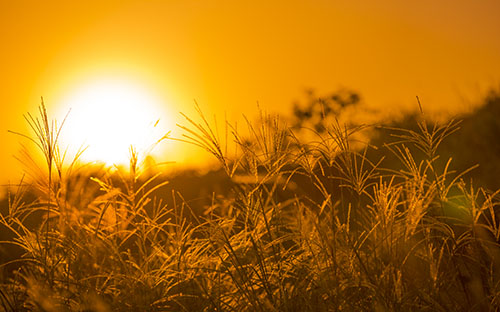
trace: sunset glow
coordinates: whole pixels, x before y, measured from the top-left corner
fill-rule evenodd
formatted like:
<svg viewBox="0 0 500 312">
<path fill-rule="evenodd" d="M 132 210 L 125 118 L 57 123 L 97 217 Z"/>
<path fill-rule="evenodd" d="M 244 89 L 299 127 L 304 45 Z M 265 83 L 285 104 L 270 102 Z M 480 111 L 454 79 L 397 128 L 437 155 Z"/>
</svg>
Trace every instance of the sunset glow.
<svg viewBox="0 0 500 312">
<path fill-rule="evenodd" d="M 0 311 L 248 311 L 498 311 L 500 300 L 500 0 L 389 0 L 167 1 L 163 0 L 0 1 L 0 143 Z"/>
<path fill-rule="evenodd" d="M 168 123 L 165 107 L 161 100 L 150 91 L 133 82 L 114 78 L 101 78 L 81 85 L 70 91 L 59 105 L 61 114 L 67 112 L 67 118 L 61 136 L 61 144 L 68 147 L 73 154 L 80 148 L 87 148 L 80 158 L 87 161 L 97 161 L 112 165 L 126 164 L 128 162 L 129 148 L 132 146 L 142 153 L 146 153 L 167 131 L 165 127 Z"/>
<path fill-rule="evenodd" d="M 3 1 L 0 5 L 0 32 L 3 47 L 0 51 L 1 84 L 0 101 L 0 139 L 10 152 L 0 155 L 1 168 L 0 183 L 17 176 L 22 169 L 15 158 L 19 139 L 7 130 L 29 133 L 22 116 L 28 112 L 36 112 L 42 96 L 49 111 L 56 111 L 58 121 L 71 109 L 61 142 L 73 151 L 84 145 L 89 147 L 82 159 L 110 163 L 127 161 L 129 144 L 148 145 L 158 137 L 149 135 L 155 122 L 161 120 L 153 132 L 176 131 L 175 124 L 183 121 L 178 112 L 193 116 L 195 100 L 209 116 L 216 115 L 236 120 L 244 114 L 251 119 L 257 114 L 257 106 L 289 117 L 292 113 L 293 102 L 305 100 L 305 90 L 314 89 L 317 95 L 325 95 L 342 88 L 358 91 L 365 107 L 390 115 L 416 109 L 415 96 L 419 96 L 427 113 L 443 117 L 472 109 L 489 90 L 500 86 L 500 42 L 498 34 L 500 27 L 500 2 L 496 0 L 470 1 L 406 1 L 386 0 L 373 2 L 345 0 L 331 1 L 257 1 L 247 2 L 213 1 L 58 1 L 47 2 L 27 1 Z M 175 142 L 167 142 L 168 153 L 160 154 L 165 160 L 196 167 L 207 165 L 207 158 L 200 152 Z"/>
</svg>

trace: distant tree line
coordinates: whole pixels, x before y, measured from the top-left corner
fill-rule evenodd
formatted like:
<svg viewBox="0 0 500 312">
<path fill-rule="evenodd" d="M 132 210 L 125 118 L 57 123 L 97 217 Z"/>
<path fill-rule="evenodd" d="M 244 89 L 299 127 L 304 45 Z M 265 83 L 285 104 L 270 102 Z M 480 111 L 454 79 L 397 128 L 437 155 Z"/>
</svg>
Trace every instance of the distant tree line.
<svg viewBox="0 0 500 312">
<path fill-rule="evenodd" d="M 492 89 L 474 111 L 456 116 L 455 120 L 459 121 L 459 127 L 455 133 L 444 139 L 439 148 L 438 154 L 444 157 L 440 162 L 443 167 L 448 160 L 447 156 L 452 158 L 452 166 L 458 172 L 464 171 L 476 165 L 480 165 L 465 175 L 463 179 L 472 179 L 475 184 L 494 191 L 500 188 L 500 161 L 500 92 Z M 347 89 L 341 89 L 323 96 L 317 96 L 313 90 L 306 90 L 306 98 L 304 102 L 297 101 L 292 104 L 292 128 L 299 132 L 313 131 L 320 135 L 324 133 L 327 125 L 343 115 L 349 109 L 360 110 L 368 110 L 363 106 L 359 92 Z M 384 126 L 377 126 L 370 129 L 370 142 L 378 147 L 382 142 L 386 143 L 395 140 L 392 129 L 396 128 L 416 130 L 418 122 L 422 117 L 421 112 L 417 109 L 412 113 L 406 114 L 403 118 L 379 122 Z M 351 127 L 361 126 L 356 119 L 343 120 Z M 388 165 L 397 160 L 389 158 L 384 161 Z"/>
</svg>

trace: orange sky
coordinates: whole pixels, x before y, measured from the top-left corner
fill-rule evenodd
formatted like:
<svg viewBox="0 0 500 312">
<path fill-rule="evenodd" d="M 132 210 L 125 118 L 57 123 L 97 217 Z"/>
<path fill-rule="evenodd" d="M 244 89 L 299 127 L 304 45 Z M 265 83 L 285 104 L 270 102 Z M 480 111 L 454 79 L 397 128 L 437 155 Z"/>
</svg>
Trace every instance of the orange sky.
<svg viewBox="0 0 500 312">
<path fill-rule="evenodd" d="M 178 120 L 178 112 L 192 113 L 195 99 L 207 112 L 220 113 L 226 111 L 230 118 L 255 111 L 257 102 L 272 111 L 288 112 L 292 100 L 301 99 L 305 88 L 315 87 L 319 94 L 333 91 L 342 86 L 358 90 L 367 105 L 388 109 L 412 106 L 417 94 L 428 109 L 461 110 L 478 99 L 488 88 L 500 86 L 500 4 L 499 0 L 381 1 L 344 0 L 340 1 L 92 1 L 19 1 L 0 2 L 0 66 L 1 70 L 0 99 L 0 138 L 4 144 L 0 158 L 3 177 L 19 177 L 20 170 L 12 156 L 17 153 L 19 138 L 7 133 L 7 129 L 26 132 L 21 114 L 34 111 L 43 95 L 49 109 L 54 110 L 63 95 L 83 82 L 108 75 L 130 78 L 141 82 L 163 99 L 169 120 Z M 163 160 L 181 160 L 187 152 L 171 150 L 171 154 Z"/>
</svg>

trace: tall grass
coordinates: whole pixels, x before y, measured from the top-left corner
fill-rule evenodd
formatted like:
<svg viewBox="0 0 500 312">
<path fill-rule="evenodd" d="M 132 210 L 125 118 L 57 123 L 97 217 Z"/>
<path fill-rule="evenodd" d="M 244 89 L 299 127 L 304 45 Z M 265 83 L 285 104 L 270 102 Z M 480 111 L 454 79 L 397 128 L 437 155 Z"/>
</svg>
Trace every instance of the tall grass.
<svg viewBox="0 0 500 312">
<path fill-rule="evenodd" d="M 500 304 L 500 221 L 497 215 L 498 193 L 490 193 L 462 180 L 463 173 L 453 171 L 451 158 L 444 166 L 438 166 L 439 144 L 459 127 L 456 121 L 441 126 L 421 119 L 418 132 L 393 128 L 394 140 L 382 146 L 354 144 L 353 137 L 362 127 L 349 129 L 337 122 L 327 126 L 314 140 L 305 140 L 278 117 L 262 113 L 258 123 L 247 122 L 248 135 L 241 135 L 235 126 L 227 124 L 222 141 L 219 131 L 200 112 L 199 121 L 186 116 L 184 141 L 213 153 L 232 184 L 225 194 L 213 194 L 212 201 L 202 214 L 194 210 L 179 192 L 165 193 L 167 183 L 161 174 L 150 174 L 139 163 L 136 150 L 131 149 L 129 171 L 110 172 L 103 168 L 92 170 L 78 168 L 75 160 L 67 167 L 57 145 L 59 128 L 50 122 L 42 103 L 39 118 L 27 117 L 34 133 L 33 141 L 43 152 L 46 162 L 45 175 L 34 175 L 33 191 L 23 183 L 9 193 L 9 207 L 1 216 L 0 223 L 11 238 L 1 242 L 21 252 L 21 256 L 3 264 L 4 272 L 0 294 L 1 307 L 6 311 L 358 311 L 495 311 Z M 395 156 L 399 164 L 386 164 L 387 155 Z M 228 153 L 230 141 L 236 144 L 236 153 Z M 37 194 L 34 200 L 29 200 L 29 193 Z M 162 201 L 168 196 L 172 205 Z"/>
</svg>

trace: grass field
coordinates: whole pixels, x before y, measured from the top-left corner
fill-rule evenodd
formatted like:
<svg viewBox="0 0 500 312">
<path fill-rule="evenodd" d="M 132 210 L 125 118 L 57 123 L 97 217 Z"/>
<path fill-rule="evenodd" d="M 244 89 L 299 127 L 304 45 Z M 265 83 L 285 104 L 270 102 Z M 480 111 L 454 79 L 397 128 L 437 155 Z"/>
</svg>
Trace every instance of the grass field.
<svg viewBox="0 0 500 312">
<path fill-rule="evenodd" d="M 355 140 L 367 127 L 347 127 L 335 121 L 306 139 L 276 116 L 262 114 L 258 122 L 248 122 L 248 135 L 242 135 L 229 125 L 224 129 L 216 129 L 203 115 L 186 117 L 183 140 L 208 151 L 219 161 L 224 182 L 219 189 L 210 193 L 202 206 L 195 207 L 179 192 L 169 187 L 169 176 L 143 167 L 137 152 L 131 149 L 130 168 L 115 171 L 87 166 L 66 160 L 57 143 L 58 131 L 41 105 L 39 117 L 27 116 L 34 133 L 30 137 L 45 157 L 24 183 L 10 188 L 8 203 L 1 212 L 2 268 L 0 307 L 6 311 L 494 311 L 500 307 L 500 220 L 498 213 L 499 195 L 462 179 L 464 172 L 456 172 L 450 155 L 439 154 L 438 146 L 458 129 L 458 121 L 436 124 L 422 117 L 416 122 L 415 130 L 387 129 L 393 136 L 378 145 L 362 144 Z M 26 153 L 24 159 L 35 159 Z M 396 159 L 389 165 L 387 159 Z"/>
</svg>

